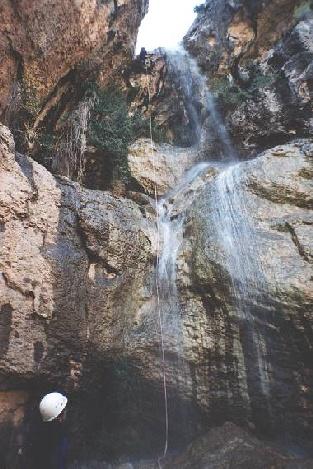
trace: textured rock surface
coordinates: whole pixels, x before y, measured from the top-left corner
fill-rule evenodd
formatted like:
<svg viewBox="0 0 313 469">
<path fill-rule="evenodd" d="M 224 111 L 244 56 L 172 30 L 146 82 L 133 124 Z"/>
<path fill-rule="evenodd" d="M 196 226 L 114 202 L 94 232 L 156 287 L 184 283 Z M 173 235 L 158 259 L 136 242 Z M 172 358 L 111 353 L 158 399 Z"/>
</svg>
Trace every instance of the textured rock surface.
<svg viewBox="0 0 313 469">
<path fill-rule="evenodd" d="M 196 399 L 207 408 L 211 419 L 219 421 L 225 412 L 238 422 L 246 419 L 261 429 L 274 432 L 295 431 L 304 438 L 312 429 L 312 371 L 309 358 L 313 352 L 311 335 L 313 303 L 311 243 L 312 235 L 312 142 L 300 141 L 270 150 L 255 160 L 237 165 L 234 170 L 226 172 L 226 179 L 217 178 L 215 183 L 208 183 L 205 189 L 198 197 L 187 226 L 178 279 L 182 293 L 187 342 L 186 356 L 189 360 L 196 389 Z"/>
<path fill-rule="evenodd" d="M 175 79 L 175 72 L 169 63 L 167 51 L 161 49 L 147 55 L 147 66 L 145 67 L 140 61 L 136 60 L 130 65 L 123 75 L 127 92 L 131 103 L 130 108 L 131 112 L 139 112 L 147 118 L 151 116 L 153 124 L 153 139 L 164 141 L 180 146 L 190 146 L 194 141 L 193 131 L 182 92 Z"/>
<path fill-rule="evenodd" d="M 278 144 L 287 142 L 295 136 L 312 136 L 312 22 L 313 14 L 310 2 L 283 0 L 256 2 L 247 0 L 243 2 L 231 1 L 207 1 L 205 5 L 185 39 L 185 44 L 198 61 L 209 77 L 209 84 L 219 102 L 234 140 L 242 152 L 249 152 L 271 147 Z"/>
<path fill-rule="evenodd" d="M 61 96 L 56 96 L 59 83 L 62 95 L 73 82 L 73 75 L 80 74 L 86 78 L 99 77 L 100 82 L 107 84 L 111 77 L 133 56 L 138 28 L 147 8 L 147 2 L 139 0 L 119 1 L 99 1 L 95 0 L 59 1 L 55 2 L 46 0 L 43 7 L 42 1 L 18 0 L 20 1 L 3 0 L 0 9 L 0 21 L 3 26 L 0 35 L 0 53 L 3 59 L 0 66 L 0 116 L 8 106 L 14 107 L 15 103 L 10 101 L 16 97 L 17 81 L 26 97 L 25 103 L 35 115 L 39 112 L 42 104 L 52 93 L 56 93 L 52 100 L 54 105 L 59 101 Z"/>
<path fill-rule="evenodd" d="M 290 0 L 281 0 L 258 2 L 251 0 L 240 1 L 236 0 L 207 0 L 200 12 L 197 19 L 190 29 L 185 39 L 185 45 L 198 59 L 201 65 L 212 74 L 229 72 L 239 59 L 256 57 L 261 55 L 280 39 L 285 32 L 295 23 L 296 19 L 294 13 L 297 5 L 305 2 Z"/>
<path fill-rule="evenodd" d="M 14 143 L 8 130 L 1 125 L 1 182 L 0 186 L 1 248 L 1 351 L 0 362 L 2 391 L 21 388 L 32 393 L 32 397 L 51 386 L 61 387 L 70 392 L 81 387 L 93 392 L 91 380 L 98 381 L 100 377 L 92 372 L 98 361 L 123 359 L 116 351 L 123 349 L 124 333 L 128 323 L 132 323 L 138 296 L 137 291 L 151 265 L 152 255 L 148 232 L 153 233 L 153 227 L 144 218 L 138 206 L 133 202 L 114 197 L 108 193 L 84 190 L 64 179 L 56 179 L 44 168 L 26 157 L 14 154 Z M 88 404 L 85 411 L 88 417 Z"/>
<path fill-rule="evenodd" d="M 190 445 L 186 452 L 175 459 L 165 466 L 167 468 L 191 469 L 195 468 L 202 469 L 210 469 L 243 468 L 252 467 L 260 469 L 265 468 L 309 468 L 312 466 L 312 460 L 305 461 L 281 454 L 278 450 L 262 443 L 231 423 L 226 423 L 221 427 L 213 430 Z"/>
<path fill-rule="evenodd" d="M 163 195 L 171 189 L 173 189 L 182 177 L 182 175 L 197 161 L 197 151 L 192 148 L 178 148 L 167 144 L 159 145 L 153 144 L 152 147 L 150 139 L 141 139 L 136 142 L 130 147 L 128 157 L 128 162 L 131 174 L 138 182 L 149 194 L 154 195 L 155 186 L 159 195 Z"/>
<path fill-rule="evenodd" d="M 8 130 L 2 126 L 1 131 L 1 389 L 14 394 L 20 388 L 31 402 L 45 389 L 59 385 L 72 395 L 73 454 L 98 455 L 103 458 L 132 454 L 154 454 L 162 448 L 164 423 L 162 363 L 159 347 L 160 341 L 158 314 L 153 277 L 153 261 L 157 248 L 153 209 L 103 192 L 86 190 L 65 179 L 55 179 L 46 169 L 21 155 L 14 156 L 14 144 Z M 218 205 L 212 205 L 216 177 L 211 169 L 170 201 L 176 208 L 173 219 L 194 202 L 185 221 L 184 238 L 178 261 L 178 284 L 180 296 L 181 319 L 166 315 L 164 341 L 171 427 L 170 438 L 171 447 L 179 446 L 208 425 L 215 425 L 230 419 L 242 425 L 253 424 L 259 432 L 286 433 L 305 441 L 310 438 L 312 425 L 312 372 L 310 361 L 312 350 L 311 330 L 312 318 L 312 143 L 305 141 L 275 148 L 253 161 L 239 164 L 240 186 L 245 208 L 255 228 L 249 252 L 262 261 L 264 278 L 257 293 L 239 307 L 231 284 L 228 266 L 217 236 L 214 211 L 218 210 Z M 241 307 L 253 317 L 253 330 L 248 319 L 240 315 Z M 183 414 L 188 420 L 188 427 L 183 425 Z"/>
<path fill-rule="evenodd" d="M 157 219 L 169 209 L 175 232 L 163 226 L 163 237 L 174 238 L 169 258 L 178 245 L 177 291 L 173 284 L 159 301 L 157 293 L 167 287 L 161 282 L 156 286 L 154 274 L 161 250 L 155 227 L 155 207 L 148 196 L 116 187 L 113 193 L 83 189 L 65 178 L 54 178 L 47 170 L 29 158 L 15 152 L 11 133 L 0 126 L 0 410 L 1 454 L 6 454 L 11 438 L 26 413 L 45 391 L 60 387 L 71 396 L 71 410 L 69 414 L 74 460 L 108 460 L 133 455 L 138 459 L 162 454 L 164 446 L 164 372 L 167 385 L 170 449 L 178 449 L 197 435 L 229 420 L 274 439 L 278 436 L 304 447 L 312 442 L 313 415 L 312 328 L 313 295 L 312 141 L 304 140 L 282 145 L 295 136 L 312 134 L 312 15 L 310 3 L 281 0 L 260 2 L 214 1 L 207 2 L 185 41 L 206 72 L 238 146 L 246 152 L 282 143 L 255 159 L 226 170 L 224 166 L 207 168 L 195 181 L 180 185 L 159 210 Z M 165 131 L 168 140 L 187 146 L 194 137 L 181 90 L 175 83 L 162 53 L 156 55 L 146 72 L 138 62 L 120 74 L 133 49 L 136 31 L 147 4 L 138 0 L 54 2 L 38 2 L 5 0 L 0 7 L 0 18 L 4 26 L 0 42 L 0 108 L 8 122 L 22 101 L 34 119 L 34 130 L 47 119 L 53 130 L 56 121 L 78 103 L 81 81 L 93 79 L 107 84 L 113 74 L 128 89 L 132 113 L 138 109 Z M 230 425 L 198 441 L 170 467 L 215 467 L 265 464 L 281 467 L 302 467 L 299 462 L 286 460 Z M 193 150 L 157 145 L 152 158 L 149 141 L 141 141 L 132 147 L 129 161 L 133 175 L 150 195 L 156 182 L 160 195 L 172 187 L 197 157 Z M 163 322 L 163 338 L 160 333 L 160 317 Z M 153 160 L 158 168 L 154 177 Z"/>
<path fill-rule="evenodd" d="M 313 39 L 313 19 L 300 22 L 273 49 L 269 50 L 260 63 L 259 76 L 265 77 L 258 80 L 264 81 L 256 91 L 248 94 L 244 103 L 240 104 L 234 112 L 228 116 L 229 127 L 235 140 L 240 141 L 244 136 L 244 146 L 248 149 L 261 148 L 265 146 L 271 146 L 275 143 L 285 142 L 294 136 L 312 136 L 313 132 L 312 95 L 312 75 L 313 51 L 312 47 Z M 253 80 L 258 81 L 257 77 Z"/>
<path fill-rule="evenodd" d="M 277 447 L 267 445 L 258 440 L 232 423 L 226 423 L 222 426 L 212 430 L 208 433 L 190 444 L 188 448 L 177 457 L 169 456 L 162 461 L 162 464 L 165 469 L 177 468 L 182 469 L 212 469 L 241 468 L 254 467 L 260 469 L 274 468 L 289 469 L 308 469 L 312 467 L 312 459 L 305 460 L 285 454 Z M 90 461 L 85 464 L 76 463 L 72 465 L 70 469 L 127 469 L 131 466 L 134 469 L 156 469 L 159 467 L 157 461 L 144 461 L 128 463 L 114 464 L 113 465 L 102 462 Z"/>
</svg>

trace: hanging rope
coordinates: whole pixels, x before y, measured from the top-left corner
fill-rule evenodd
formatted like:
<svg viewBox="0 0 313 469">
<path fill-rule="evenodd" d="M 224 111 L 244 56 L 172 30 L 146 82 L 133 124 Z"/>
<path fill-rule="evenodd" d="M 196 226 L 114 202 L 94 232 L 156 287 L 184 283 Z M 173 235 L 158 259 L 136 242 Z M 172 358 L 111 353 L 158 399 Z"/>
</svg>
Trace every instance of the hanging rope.
<svg viewBox="0 0 313 469">
<path fill-rule="evenodd" d="M 163 327 L 163 314 L 161 309 L 159 276 L 160 254 L 160 221 L 158 207 L 158 197 L 156 181 L 156 167 L 154 155 L 153 133 L 152 124 L 152 118 L 150 113 L 149 123 L 150 131 L 150 144 L 152 156 L 152 161 L 154 181 L 154 195 L 156 212 L 157 232 L 157 254 L 156 271 L 155 282 L 156 286 L 157 308 L 161 342 L 161 354 L 162 366 L 163 384 L 164 396 L 165 418 L 165 440 L 163 454 L 162 456 L 158 458 L 158 467 L 161 469 L 161 460 L 165 458 L 167 454 L 168 448 L 169 425 L 168 408 L 168 403 L 167 384 L 165 364 L 165 353 Z M 146 73 L 146 85 L 148 92 L 148 98 L 149 106 L 151 103 L 151 95 L 148 74 L 148 67 L 146 63 L 145 67 Z"/>
</svg>

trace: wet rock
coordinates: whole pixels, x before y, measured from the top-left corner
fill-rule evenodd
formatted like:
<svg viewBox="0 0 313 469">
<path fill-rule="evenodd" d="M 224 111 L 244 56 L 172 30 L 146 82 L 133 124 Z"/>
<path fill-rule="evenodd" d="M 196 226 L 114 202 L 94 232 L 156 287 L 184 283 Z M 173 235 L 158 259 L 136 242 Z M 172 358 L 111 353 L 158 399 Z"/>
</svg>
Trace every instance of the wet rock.
<svg viewBox="0 0 313 469">
<path fill-rule="evenodd" d="M 278 446 L 272 446 L 259 440 L 246 431 L 227 421 L 223 426 L 214 429 L 200 437 L 189 445 L 187 449 L 177 456 L 169 455 L 159 461 L 165 469 L 172 469 L 176 468 L 183 469 L 219 469 L 230 468 L 237 469 L 249 467 L 264 468 L 299 469 L 312 468 L 312 459 L 301 459 L 294 456 L 290 455 Z M 69 466 L 73 469 L 115 469 L 156 469 L 160 466 L 157 461 L 133 461 L 128 463 L 112 464 L 107 464 L 104 462 L 96 462 L 88 461 L 87 465 L 78 463 Z"/>
<path fill-rule="evenodd" d="M 147 119 L 152 119 L 152 129 L 153 139 L 160 142 L 164 141 L 179 146 L 190 146 L 194 141 L 192 125 L 186 109 L 186 105 L 182 91 L 176 83 L 175 71 L 171 66 L 168 59 L 168 52 L 164 50 L 160 49 L 147 55 L 147 66 L 145 66 L 137 59 L 132 62 L 123 75 L 128 96 L 130 103 L 130 112 L 138 112 Z"/>
<path fill-rule="evenodd" d="M 208 184 L 199 196 L 187 222 L 185 240 L 180 261 L 178 279 L 181 290 L 186 331 L 186 351 L 197 386 L 197 401 L 207 408 L 211 420 L 219 421 L 226 412 L 236 422 L 252 422 L 260 431 L 277 433 L 284 431 L 304 440 L 311 427 L 312 419 L 310 401 L 313 376 L 307 361 L 312 352 L 312 342 L 310 334 L 313 299 L 312 292 L 312 261 L 311 257 L 312 219 L 312 142 L 303 140 L 269 150 L 254 160 L 236 165 Z"/>
<path fill-rule="evenodd" d="M 311 75 L 312 61 L 312 23 L 313 13 L 310 4 L 285 0 L 257 3 L 248 0 L 243 2 L 207 2 L 185 38 L 185 45 L 195 57 L 209 78 L 209 85 L 218 102 L 220 108 L 226 119 L 227 126 L 235 142 L 242 154 L 260 151 L 291 140 L 297 137 L 307 137 L 312 135 L 312 79 Z"/>
</svg>

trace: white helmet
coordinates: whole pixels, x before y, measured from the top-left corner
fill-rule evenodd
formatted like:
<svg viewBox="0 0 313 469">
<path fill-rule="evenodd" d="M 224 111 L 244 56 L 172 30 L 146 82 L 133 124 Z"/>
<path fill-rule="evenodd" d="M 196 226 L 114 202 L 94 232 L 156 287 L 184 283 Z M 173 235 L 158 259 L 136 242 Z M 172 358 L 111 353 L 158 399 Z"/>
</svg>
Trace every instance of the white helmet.
<svg viewBox="0 0 313 469">
<path fill-rule="evenodd" d="M 39 405 L 39 409 L 44 422 L 48 422 L 52 421 L 58 417 L 67 405 L 67 398 L 61 394 L 57 392 L 53 392 L 48 394 L 44 396 Z"/>
</svg>

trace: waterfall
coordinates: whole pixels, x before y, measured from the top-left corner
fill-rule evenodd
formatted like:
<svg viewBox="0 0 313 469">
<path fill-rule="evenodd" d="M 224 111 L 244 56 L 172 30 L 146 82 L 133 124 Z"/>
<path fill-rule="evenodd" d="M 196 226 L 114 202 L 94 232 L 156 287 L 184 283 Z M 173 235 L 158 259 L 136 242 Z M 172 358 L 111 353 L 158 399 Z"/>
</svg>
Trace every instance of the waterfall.
<svg viewBox="0 0 313 469">
<path fill-rule="evenodd" d="M 184 99 L 184 103 L 189 115 L 194 132 L 196 136 L 196 143 L 200 150 L 206 150 L 208 140 L 212 140 L 212 136 L 218 141 L 221 146 L 220 160 L 233 160 L 237 157 L 230 138 L 222 118 L 217 109 L 215 101 L 207 85 L 207 79 L 200 69 L 195 59 L 185 50 L 181 50 L 175 52 L 167 51 L 167 61 L 177 87 L 181 90 Z M 218 154 L 213 154 L 213 159 L 218 159 Z M 205 122 L 209 119 L 209 123 Z"/>
<path fill-rule="evenodd" d="M 243 323 L 254 347 L 254 353 L 262 394 L 267 398 L 269 394 L 269 368 L 267 357 L 266 343 L 262 334 L 262 325 L 252 313 L 255 305 L 262 303 L 262 296 L 266 289 L 266 281 L 262 266 L 259 244 L 256 230 L 249 214 L 249 200 L 244 188 L 246 182 L 245 171 L 247 163 L 236 163 L 223 170 L 216 179 L 211 189 L 210 206 L 210 220 L 216 242 L 219 247 L 219 261 L 227 271 L 230 278 L 231 288 L 237 318 Z"/>
<path fill-rule="evenodd" d="M 176 392 L 186 396 L 192 391 L 188 387 L 192 381 L 188 364 L 184 361 L 184 326 L 176 278 L 177 260 L 183 239 L 186 214 L 193 202 L 193 198 L 188 195 L 189 187 L 210 164 L 204 162 L 196 164 L 191 160 L 191 167 L 173 189 L 156 203 L 159 246 L 159 251 L 156 272 L 156 303 L 159 320 L 161 351 L 163 367 L 163 378 L 165 409 L 165 441 L 163 457 L 166 455 L 169 444 L 171 425 L 169 421 L 168 382 L 168 370 L 167 355 L 176 356 L 176 361 L 170 365 L 176 376 Z M 167 59 L 184 99 L 185 104 L 196 138 L 196 147 L 199 154 L 206 148 L 206 141 L 209 135 L 203 121 L 203 109 L 212 123 L 215 136 L 221 144 L 223 159 L 229 160 L 234 158 L 234 152 L 225 126 L 217 110 L 212 96 L 207 86 L 205 77 L 201 73 L 195 61 L 185 52 L 167 53 Z M 186 429 L 188 434 L 188 424 L 184 409 L 180 408 L 175 417 L 177 424 Z M 183 208 L 181 209 L 177 203 L 183 198 Z M 199 97 L 199 102 L 195 101 L 195 96 Z"/>
<path fill-rule="evenodd" d="M 179 311 L 179 301 L 176 282 L 176 270 L 177 258 L 183 239 L 184 225 L 185 217 L 189 207 L 192 203 L 192 198 L 187 199 L 185 194 L 188 190 L 191 183 L 201 175 L 209 165 L 208 163 L 198 163 L 189 170 L 178 183 L 175 189 L 172 190 L 157 202 L 157 211 L 159 238 L 159 254 L 156 274 L 158 283 L 160 290 L 160 295 L 163 306 L 163 315 L 164 321 L 167 325 L 171 324 L 171 327 L 166 330 L 176 337 L 176 342 L 181 339 L 182 326 Z M 175 205 L 175 200 L 183 197 L 185 202 L 182 210 Z M 182 356 L 182 351 L 180 347 L 177 348 Z"/>
<path fill-rule="evenodd" d="M 198 178 L 208 167 L 208 163 L 199 163 L 192 167 L 177 184 L 177 186 L 157 202 L 156 207 L 158 231 L 158 260 L 156 268 L 156 297 L 157 313 L 159 317 L 160 336 L 163 367 L 163 377 L 165 404 L 165 418 L 166 436 L 163 457 L 166 456 L 169 443 L 169 432 L 170 428 L 168 402 L 167 379 L 165 365 L 167 354 L 176 354 L 174 364 L 172 359 L 171 368 L 175 371 L 176 389 L 178 394 L 183 394 L 186 389 L 186 383 L 190 377 L 188 365 L 184 359 L 184 343 L 183 332 L 184 328 L 176 279 L 177 258 L 183 239 L 185 217 L 188 209 L 193 199 L 187 199 L 185 193 L 190 189 L 190 184 Z M 180 407 L 179 415 L 175 415 L 183 427 L 187 428 L 185 409 Z M 186 201 L 181 211 L 175 204 L 175 198 L 182 198 Z"/>
<path fill-rule="evenodd" d="M 243 353 L 248 356 L 249 365 L 254 368 L 251 374 L 258 375 L 260 399 L 266 401 L 265 407 L 270 412 L 268 401 L 270 393 L 269 365 L 267 357 L 268 353 L 261 321 L 254 315 L 254 308 L 258 303 L 262 294 L 267 288 L 258 251 L 257 236 L 249 214 L 249 208 L 245 190 L 244 163 L 239 163 L 230 138 L 207 85 L 207 79 L 201 72 L 194 59 L 186 52 L 168 53 L 167 57 L 176 83 L 183 95 L 185 105 L 197 139 L 197 148 L 201 156 L 210 161 L 210 165 L 219 165 L 219 175 L 213 180 L 210 192 L 208 222 L 212 227 L 216 243 L 219 247 L 220 263 L 227 272 L 229 280 L 235 316 L 242 325 L 243 334 L 242 339 Z M 157 211 L 160 246 L 159 260 L 156 272 L 156 279 L 162 312 L 161 321 L 161 329 L 166 348 L 170 345 L 177 355 L 177 374 L 187 379 L 188 367 L 184 362 L 184 348 L 183 325 L 176 279 L 177 260 L 183 239 L 185 217 L 189 207 L 194 201 L 183 198 L 186 202 L 183 212 L 178 212 L 176 207 L 178 199 L 184 196 L 190 183 L 197 178 L 208 164 L 203 163 L 190 169 L 176 187 L 157 203 Z M 215 144 L 208 150 L 206 144 L 207 140 L 212 140 L 212 134 L 214 139 L 218 141 L 221 151 L 215 151 Z M 210 125 L 206 124 L 209 118 Z"/>
<path fill-rule="evenodd" d="M 241 309 L 239 313 L 241 318 L 250 321 L 252 320 L 251 314 L 244 305 L 253 296 L 254 298 L 258 296 L 260 291 L 265 290 L 265 277 L 262 270 L 262 265 L 258 253 L 258 247 L 254 228 L 249 215 L 248 199 L 243 188 L 245 182 L 244 163 L 237 163 L 223 169 L 214 182 L 211 198 L 211 209 L 212 207 L 211 219 L 216 232 L 216 237 L 220 247 L 224 265 L 227 269 L 231 279 L 232 284 L 232 288 L 240 305 Z"/>
</svg>

